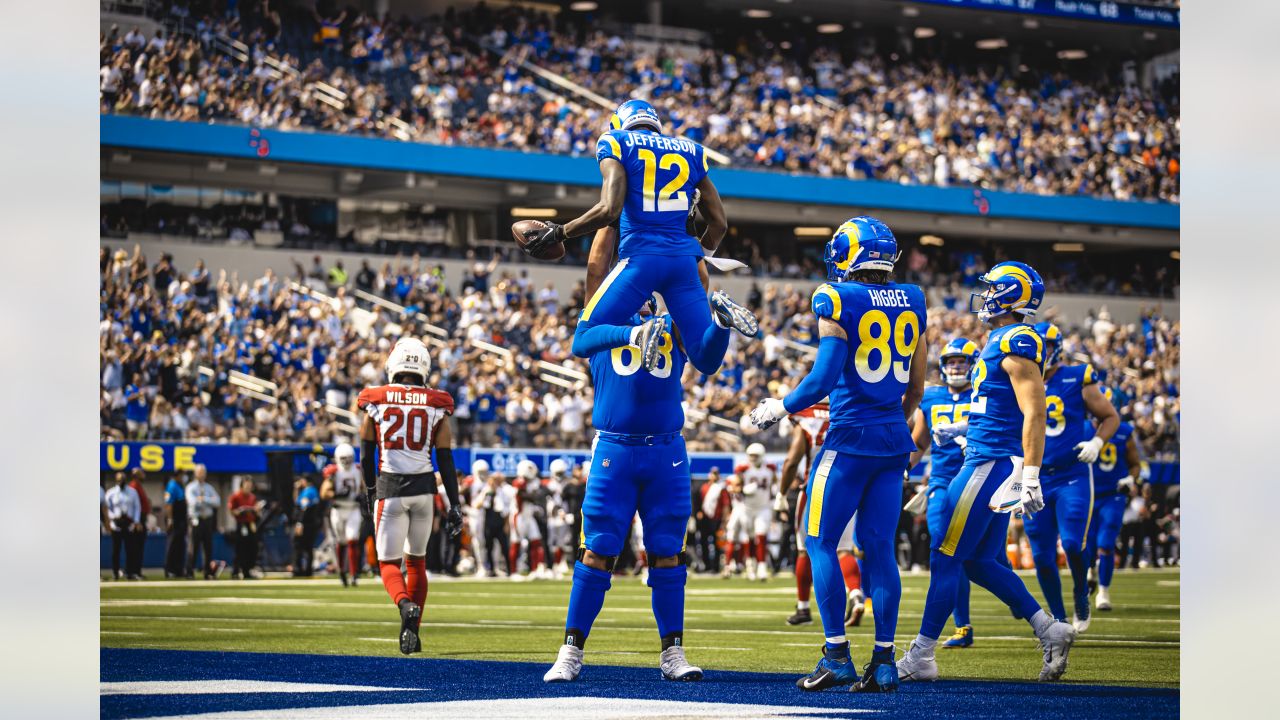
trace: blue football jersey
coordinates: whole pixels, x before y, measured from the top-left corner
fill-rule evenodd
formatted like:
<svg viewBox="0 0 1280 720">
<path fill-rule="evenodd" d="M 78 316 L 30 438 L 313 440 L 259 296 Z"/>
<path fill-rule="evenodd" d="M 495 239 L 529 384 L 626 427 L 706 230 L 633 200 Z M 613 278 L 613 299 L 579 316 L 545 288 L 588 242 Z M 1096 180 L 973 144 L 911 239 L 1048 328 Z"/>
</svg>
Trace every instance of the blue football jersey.
<svg viewBox="0 0 1280 720">
<path fill-rule="evenodd" d="M 596 430 L 624 434 L 663 434 L 682 431 L 684 425 L 682 373 L 687 360 L 681 348 L 674 345 L 670 333 L 664 333 L 659 349 L 659 357 L 656 367 L 649 373 L 641 368 L 641 351 L 631 345 L 595 353 L 589 360 L 594 390 L 592 421 Z"/>
<path fill-rule="evenodd" d="M 941 423 L 949 424 L 963 422 L 969 418 L 970 397 L 968 393 L 960 394 L 945 386 L 931 386 L 926 388 L 920 406 L 927 431 L 931 432 L 934 425 Z M 958 474 L 963 465 L 964 457 L 963 447 L 953 439 L 942 445 L 932 442 L 929 488 L 944 487 Z"/>
<path fill-rule="evenodd" d="M 1024 417 L 1016 398 L 1009 375 L 1002 367 L 1002 361 L 1008 354 L 1030 359 L 1042 368 L 1044 360 L 1043 342 L 1032 326 L 1024 323 L 1017 323 L 999 328 L 991 332 L 975 366 L 969 412 L 969 425 L 967 434 L 966 463 L 1023 456 L 1022 437 Z"/>
<path fill-rule="evenodd" d="M 1046 382 L 1046 436 L 1043 467 L 1056 473 L 1069 469 L 1078 463 L 1076 445 L 1086 440 L 1086 428 L 1092 428 L 1087 421 L 1087 413 L 1083 397 L 1083 388 L 1096 382 L 1097 378 L 1091 365 L 1060 365 Z"/>
<path fill-rule="evenodd" d="M 923 291 L 918 286 L 894 283 L 875 285 L 847 281 L 820 285 L 813 293 L 811 304 L 816 315 L 836 321 L 848 335 L 848 354 L 845 367 L 830 394 L 831 418 L 825 448 L 860 454 L 885 456 L 912 452 L 915 448 L 903 413 L 902 399 L 908 384 L 912 357 L 926 329 L 926 304 Z"/>
<path fill-rule="evenodd" d="M 1134 427 L 1126 422 L 1121 422 L 1111 440 L 1103 445 L 1093 468 L 1093 480 L 1095 496 L 1107 493 L 1117 492 L 1119 481 L 1131 474 L 1127 459 L 1128 444 L 1132 438 Z"/>
<path fill-rule="evenodd" d="M 669 137 L 645 130 L 610 130 L 601 135 L 597 143 L 596 154 L 599 163 L 611 158 L 620 162 L 626 171 L 627 189 L 620 221 L 620 241 L 617 256 L 622 259 L 635 255 L 703 256 L 703 250 L 697 239 L 686 233 L 686 222 L 696 188 L 708 171 L 708 160 L 703 146 L 689 140 Z"/>
</svg>

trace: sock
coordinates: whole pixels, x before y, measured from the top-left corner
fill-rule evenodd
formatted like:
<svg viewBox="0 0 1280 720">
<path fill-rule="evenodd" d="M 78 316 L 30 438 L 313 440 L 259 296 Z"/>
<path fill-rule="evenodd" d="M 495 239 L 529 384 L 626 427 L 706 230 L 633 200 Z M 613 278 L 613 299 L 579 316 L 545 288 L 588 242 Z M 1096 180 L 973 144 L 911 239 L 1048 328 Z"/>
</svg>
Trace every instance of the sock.
<svg viewBox="0 0 1280 720">
<path fill-rule="evenodd" d="M 1051 612 L 1056 619 L 1065 620 L 1066 615 L 1062 592 L 1061 580 L 1055 550 L 1053 554 L 1045 553 L 1033 555 L 1036 573 L 1042 592 Z"/>
<path fill-rule="evenodd" d="M 559 565 L 563 561 L 564 551 L 562 547 L 556 547 L 553 552 L 554 564 Z"/>
<path fill-rule="evenodd" d="M 798 610 L 802 610 L 806 611 L 809 610 L 809 606 L 810 604 L 808 600 L 802 601 L 797 601 L 796 606 Z"/>
<path fill-rule="evenodd" d="M 1033 618 L 1041 609 L 1039 604 L 1027 589 L 1019 576 L 1010 568 L 992 558 L 981 560 L 975 560 L 965 563 L 965 569 L 969 578 L 995 595 L 1021 618 Z"/>
<path fill-rule="evenodd" d="M 682 633 L 687 569 L 683 564 L 672 567 L 653 567 L 649 569 L 647 583 L 652 590 L 651 597 L 652 608 L 660 637 L 665 639 L 674 634 Z"/>
<path fill-rule="evenodd" d="M 401 573 L 399 560 L 395 562 L 380 562 L 379 567 L 384 587 L 394 603 L 398 605 L 403 599 L 411 599 L 406 587 L 404 577 Z"/>
<path fill-rule="evenodd" d="M 800 553 L 797 557 L 795 567 L 795 571 L 797 587 L 798 608 L 807 609 L 809 604 L 812 580 L 812 570 L 810 560 L 807 553 Z"/>
<path fill-rule="evenodd" d="M 425 557 L 416 557 L 408 556 L 406 560 L 406 581 L 408 593 L 413 602 L 420 606 L 424 606 L 428 591 L 428 580 L 425 562 Z"/>
<path fill-rule="evenodd" d="M 845 635 L 840 635 L 826 638 L 824 649 L 825 656 L 834 660 L 849 660 L 850 656 L 848 643 Z"/>
<path fill-rule="evenodd" d="M 957 628 L 970 625 L 970 583 L 967 574 L 962 566 L 959 574 L 955 602 L 954 621 Z"/>
<path fill-rule="evenodd" d="M 355 576 L 360 570 L 360 558 L 358 544 L 354 542 L 346 543 L 347 558 L 348 562 L 348 572 Z"/>
<path fill-rule="evenodd" d="M 637 562 L 637 567 L 642 568 L 647 567 L 647 555 L 644 550 L 640 550 L 636 552 Z"/>
<path fill-rule="evenodd" d="M 683 635 L 682 631 L 677 631 L 661 637 L 661 646 L 663 651 L 671 647 L 682 647 L 683 643 L 682 637 Z"/>
<path fill-rule="evenodd" d="M 1115 565 L 1115 560 L 1114 551 L 1108 550 L 1100 551 L 1098 562 L 1098 581 L 1100 586 L 1105 587 L 1109 587 L 1112 581 Z"/>
<path fill-rule="evenodd" d="M 734 552 L 735 558 L 739 565 L 745 564 L 746 547 L 744 543 L 734 543 Z"/>
<path fill-rule="evenodd" d="M 766 560 L 767 547 L 765 535 L 757 535 L 755 539 L 755 554 L 757 562 L 763 565 Z"/>
<path fill-rule="evenodd" d="M 890 663 L 894 661 L 894 656 L 895 648 L 892 643 L 884 644 L 877 642 L 873 648 L 872 663 L 879 664 L 886 663 Z"/>
<path fill-rule="evenodd" d="M 1054 624 L 1055 620 L 1047 613 L 1042 609 L 1036 611 L 1030 618 L 1029 623 L 1037 637 L 1041 637 L 1047 629 Z"/>
<path fill-rule="evenodd" d="M 855 557 L 851 555 L 844 554 L 839 556 L 839 560 L 846 588 L 849 591 L 862 588 L 862 584 L 861 571 Z"/>
<path fill-rule="evenodd" d="M 545 556 L 541 540 L 530 540 L 530 559 L 531 569 L 545 565 Z"/>
<path fill-rule="evenodd" d="M 605 595 L 611 585 L 611 576 L 608 571 L 592 568 L 580 562 L 575 562 L 574 572 L 566 620 L 566 643 L 580 648 L 584 646 L 592 626 L 602 607 Z"/>
<path fill-rule="evenodd" d="M 1066 551 L 1067 562 L 1073 581 L 1073 598 L 1076 602 L 1088 606 L 1087 564 L 1082 550 L 1078 549 Z"/>
<path fill-rule="evenodd" d="M 508 567 L 511 575 L 515 575 L 518 571 L 518 562 L 520 551 L 520 543 L 516 542 L 511 544 L 508 553 Z"/>
<path fill-rule="evenodd" d="M 917 636 L 913 644 L 923 657 L 933 657 L 937 639 L 922 634 Z"/>
</svg>

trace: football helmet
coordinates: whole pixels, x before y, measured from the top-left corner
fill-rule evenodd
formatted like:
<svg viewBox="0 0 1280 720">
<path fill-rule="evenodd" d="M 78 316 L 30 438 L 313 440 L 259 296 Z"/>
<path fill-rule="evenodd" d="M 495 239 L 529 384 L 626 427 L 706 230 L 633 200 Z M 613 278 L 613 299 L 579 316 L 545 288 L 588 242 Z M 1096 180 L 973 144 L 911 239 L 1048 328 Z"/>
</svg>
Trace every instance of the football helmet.
<svg viewBox="0 0 1280 720">
<path fill-rule="evenodd" d="M 1063 341 L 1062 331 L 1055 324 L 1046 321 L 1034 324 L 1034 328 L 1044 341 L 1046 352 L 1044 367 L 1049 368 L 1057 364 L 1060 358 Z"/>
<path fill-rule="evenodd" d="M 487 480 L 490 474 L 491 470 L 489 463 L 482 459 L 480 459 L 473 462 L 471 466 L 471 471 L 474 476 L 482 481 Z"/>
<path fill-rule="evenodd" d="M 633 130 L 642 127 L 648 127 L 657 132 L 662 133 L 662 122 L 656 110 L 649 102 L 639 99 L 631 99 L 620 104 L 611 117 L 610 121 L 611 129 Z"/>
<path fill-rule="evenodd" d="M 420 376 L 424 386 L 430 372 L 431 363 L 428 349 L 422 341 L 416 338 L 407 337 L 399 339 L 388 355 L 386 362 L 386 372 L 389 380 L 393 380 L 398 375 L 407 373 Z"/>
<path fill-rule="evenodd" d="M 899 255 L 898 245 L 892 231 L 882 222 L 870 216 L 857 216 L 842 224 L 825 247 L 824 256 L 828 280 L 834 282 L 844 282 L 855 270 L 877 270 L 892 271 Z"/>
<path fill-rule="evenodd" d="M 939 369 L 945 384 L 952 388 L 962 388 L 970 383 L 970 375 L 978 359 L 980 351 L 975 343 L 963 337 L 957 337 L 949 342 L 943 349 L 939 357 Z M 967 364 L 963 372 L 948 371 L 947 360 L 956 357 L 967 359 Z"/>
<path fill-rule="evenodd" d="M 539 477 L 539 471 L 535 463 L 527 459 L 520 461 L 517 465 L 516 473 L 517 477 L 527 480 L 537 480 Z"/>
<path fill-rule="evenodd" d="M 555 477 L 563 477 L 568 475 L 570 471 L 568 463 L 564 460 L 560 458 L 552 460 L 549 467 L 550 474 Z"/>
<path fill-rule="evenodd" d="M 1000 262 L 977 280 L 987 287 L 982 293 L 971 293 L 969 311 L 978 315 L 980 321 L 985 322 L 992 318 L 1012 312 L 1020 314 L 1027 318 L 1034 317 L 1042 302 L 1045 288 L 1040 276 L 1029 264 L 1013 261 Z"/>
<path fill-rule="evenodd" d="M 749 444 L 746 450 L 746 455 L 753 465 L 758 467 L 763 464 L 764 457 L 766 452 L 763 444 L 757 442 Z"/>
<path fill-rule="evenodd" d="M 353 466 L 355 458 L 355 452 L 353 446 L 345 442 L 336 446 L 334 453 L 334 458 L 337 465 L 343 469 L 348 469 Z"/>
</svg>

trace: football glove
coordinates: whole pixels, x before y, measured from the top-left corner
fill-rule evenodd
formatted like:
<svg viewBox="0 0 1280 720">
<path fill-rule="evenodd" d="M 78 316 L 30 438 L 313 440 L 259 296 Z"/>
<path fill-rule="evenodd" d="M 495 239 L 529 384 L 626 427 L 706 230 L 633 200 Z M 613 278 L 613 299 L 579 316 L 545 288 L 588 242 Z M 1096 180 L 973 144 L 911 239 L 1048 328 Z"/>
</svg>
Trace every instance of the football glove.
<svg viewBox="0 0 1280 720">
<path fill-rule="evenodd" d="M 531 237 L 526 235 L 527 241 L 523 248 L 527 255 L 535 255 L 555 244 L 564 242 L 566 238 L 563 226 L 552 222 L 546 222 L 544 227 Z"/>
<path fill-rule="evenodd" d="M 772 426 L 788 415 L 782 400 L 775 398 L 768 398 L 761 401 L 750 413 L 749 417 L 752 424 L 759 429 L 763 430 Z"/>
<path fill-rule="evenodd" d="M 1095 436 L 1089 440 L 1077 444 L 1073 447 L 1078 451 L 1077 457 L 1080 462 L 1090 464 L 1096 461 L 1102 448 L 1105 443 L 1101 438 Z"/>
<path fill-rule="evenodd" d="M 1040 468 L 1035 466 L 1024 466 L 1022 474 L 1022 489 L 1021 496 L 1022 500 L 1021 507 L 1025 514 L 1033 514 L 1043 509 L 1045 504 L 1040 484 L 1039 474 Z"/>
<path fill-rule="evenodd" d="M 457 506 L 451 506 L 448 510 L 445 523 L 445 532 L 450 537 L 458 537 L 462 531 L 463 519 L 462 509 Z"/>
<path fill-rule="evenodd" d="M 934 443 L 941 446 L 945 445 L 959 437 L 967 435 L 968 421 L 956 423 L 936 423 L 932 429 L 932 435 Z"/>
<path fill-rule="evenodd" d="M 788 506 L 786 497 L 783 493 L 778 492 L 775 497 L 772 509 L 776 512 L 782 513 L 788 511 Z"/>
<path fill-rule="evenodd" d="M 1151 471 L 1149 463 L 1143 460 L 1140 465 L 1139 475 L 1138 477 L 1141 482 L 1149 482 L 1151 475 Z"/>
</svg>

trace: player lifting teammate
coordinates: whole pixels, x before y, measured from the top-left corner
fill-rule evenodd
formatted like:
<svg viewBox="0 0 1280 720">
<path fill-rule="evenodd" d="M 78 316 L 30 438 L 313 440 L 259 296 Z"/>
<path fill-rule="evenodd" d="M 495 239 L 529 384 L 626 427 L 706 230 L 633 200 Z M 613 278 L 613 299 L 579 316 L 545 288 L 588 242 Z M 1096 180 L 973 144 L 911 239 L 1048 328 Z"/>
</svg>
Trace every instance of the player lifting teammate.
<svg viewBox="0 0 1280 720">
<path fill-rule="evenodd" d="M 750 420 L 761 429 L 830 395 L 831 416 L 826 441 L 806 485 L 805 536 L 826 640 L 824 654 L 813 673 L 796 681 L 799 688 L 812 691 L 852 683 L 855 691 L 893 691 L 898 685 L 893 643 L 901 591 L 894 541 L 899 520 L 903 479 L 910 453 L 916 448 L 906 421 L 916 410 L 923 392 L 927 360 L 925 298 L 919 286 L 893 283 L 890 278 L 899 250 L 891 229 L 875 218 L 860 215 L 842 224 L 825 248 L 828 283 L 815 289 L 811 305 L 819 320 L 819 351 L 812 370 L 785 399 L 768 398 L 750 413 Z M 842 534 L 857 511 L 856 537 L 865 557 L 863 566 L 874 605 L 875 649 L 861 679 L 851 659 L 843 623 L 847 598 L 836 551 Z"/>
<path fill-rule="evenodd" d="M 1020 503 L 1025 516 L 1045 508 L 1038 475 L 1044 447 L 1045 399 L 1042 379 L 1043 343 L 1038 333 L 1022 319 L 1034 316 L 1043 299 L 1044 283 L 1032 268 L 1019 262 L 1002 262 L 978 279 L 988 287 L 982 295 L 972 295 L 969 308 L 992 329 L 974 369 L 968 422 L 934 426 L 935 439 L 942 442 L 967 432 L 964 464 L 943 495 L 945 511 L 941 523 L 947 530 L 931 538 L 931 577 L 919 634 L 898 664 L 900 680 L 933 680 L 939 676 L 935 656 L 936 642 L 954 608 L 961 573 L 999 597 L 1018 617 L 1028 620 L 1045 653 L 1040 680 L 1058 680 L 1066 670 L 1068 653 L 1077 631 L 1044 612 L 1015 572 L 996 558 L 1004 553 L 1010 514 Z"/>
<path fill-rule="evenodd" d="M 361 428 L 361 466 L 367 497 L 374 500 L 375 543 L 382 581 L 401 614 L 400 651 L 405 654 L 420 652 L 419 626 L 427 592 L 425 556 L 433 521 L 437 469 L 450 502 L 444 530 L 452 536 L 460 533 L 462 521 L 456 472 L 452 454 L 452 432 L 448 418 L 455 406 L 449 393 L 426 387 L 430 366 L 428 350 L 419 339 L 401 338 L 385 360 L 389 384 L 361 390 L 356 404 L 366 415 Z M 400 573 L 403 559 L 405 574 Z"/>
</svg>

